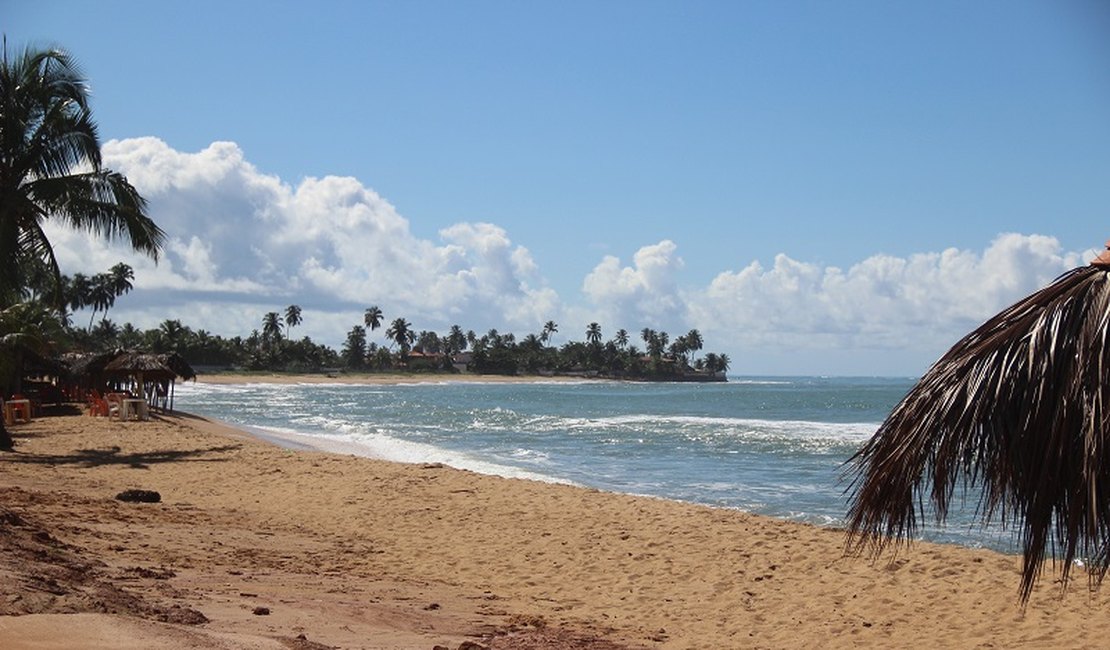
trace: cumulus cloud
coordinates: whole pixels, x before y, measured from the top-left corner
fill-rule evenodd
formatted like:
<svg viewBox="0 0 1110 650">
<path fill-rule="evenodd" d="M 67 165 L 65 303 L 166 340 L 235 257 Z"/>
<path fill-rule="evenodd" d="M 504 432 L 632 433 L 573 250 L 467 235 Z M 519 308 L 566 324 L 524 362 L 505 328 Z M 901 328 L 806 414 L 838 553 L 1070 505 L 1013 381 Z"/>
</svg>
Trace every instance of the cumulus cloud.
<svg viewBox="0 0 1110 650">
<path fill-rule="evenodd" d="M 1039 288 L 1064 271 L 1080 263 L 1080 254 L 1063 252 L 1055 238 L 1035 235 L 1004 234 L 996 238 L 982 253 L 951 248 L 939 253 L 923 253 L 901 258 L 877 254 L 845 270 L 800 262 L 782 254 L 776 256 L 772 267 L 766 269 L 756 261 L 741 270 L 722 272 L 689 302 L 691 320 L 707 331 L 727 335 L 753 346 L 765 345 L 805 349 L 834 346 L 849 349 L 884 349 L 913 348 L 934 350 L 943 342 L 953 343 L 960 335 L 1019 298 Z"/>
<path fill-rule="evenodd" d="M 55 227 L 50 233 L 64 271 L 100 271 L 123 259 L 136 268 L 136 288 L 149 300 L 182 304 L 202 299 L 262 305 L 268 310 L 294 302 L 357 314 L 357 309 L 373 304 L 432 328 L 479 313 L 504 327 L 531 325 L 558 309 L 558 297 L 544 285 L 528 249 L 513 243 L 504 229 L 488 223 L 460 223 L 441 231 L 439 243 L 415 238 L 407 220 L 385 199 L 353 177 L 306 178 L 294 186 L 257 170 L 234 143 L 218 142 L 197 153 L 178 152 L 159 139 L 150 137 L 107 142 L 103 154 L 106 165 L 125 174 L 148 200 L 151 215 L 170 237 L 158 265 L 117 245 L 107 245 L 84 234 Z M 351 326 L 334 326 L 331 339 Z"/>
<path fill-rule="evenodd" d="M 619 258 L 608 255 L 585 277 L 582 289 L 604 321 L 643 323 L 653 325 L 670 322 L 675 315 L 682 315 L 686 310 L 678 282 L 678 275 L 684 265 L 682 259 L 676 255 L 677 245 L 668 239 L 656 244 L 642 247 L 634 255 L 631 266 L 622 267 Z"/>
<path fill-rule="evenodd" d="M 1089 254 L 1066 253 L 1054 238 L 1037 235 L 1001 234 L 982 252 L 954 249 L 902 257 L 874 255 L 848 268 L 824 267 L 779 253 L 768 268 L 756 260 L 738 271 L 722 271 L 703 288 L 681 284 L 682 262 L 674 242 L 667 240 L 640 249 L 627 267 L 616 257 L 606 255 L 586 278 L 582 290 L 592 304 L 588 316 L 603 315 L 615 327 L 651 327 L 680 332 L 698 327 L 711 349 L 727 352 L 737 358 L 770 352 L 803 357 L 819 350 L 841 353 L 893 351 L 924 366 L 967 331 L 1017 299 L 1046 284 L 1062 272 L 1081 263 Z"/>
<path fill-rule="evenodd" d="M 305 321 L 299 332 L 337 347 L 368 305 L 381 305 L 388 318 L 404 316 L 417 328 L 441 331 L 453 323 L 481 331 L 490 327 L 521 333 L 535 332 L 545 320 L 556 319 L 567 338 L 579 338 L 587 322 L 598 321 L 606 332 L 651 327 L 677 333 L 693 327 L 701 329 L 709 350 L 729 353 L 743 372 L 745 359 L 768 350 L 799 357 L 830 349 L 845 354 L 903 355 L 920 369 L 967 330 L 1010 303 L 1085 260 L 1091 252 L 1065 252 L 1054 237 L 1004 233 L 980 251 L 955 248 L 900 257 L 876 254 L 847 268 L 821 266 L 780 253 L 766 266 L 758 261 L 720 273 L 700 286 L 687 281 L 678 243 L 667 239 L 641 247 L 628 263 L 606 254 L 581 281 L 581 295 L 561 297 L 549 288 L 529 249 L 513 242 L 507 229 L 493 223 L 457 223 L 440 231 L 435 241 L 417 238 L 396 207 L 356 178 L 340 177 L 306 178 L 294 185 L 255 169 L 235 143 L 217 142 L 196 153 L 178 152 L 156 137 L 107 142 L 103 151 L 106 165 L 124 173 L 149 201 L 151 215 L 170 237 L 159 264 L 82 233 L 51 226 L 47 230 L 65 272 L 99 273 L 122 259 L 136 268 L 135 292 L 120 299 L 111 317 L 148 328 L 169 317 L 222 334 L 243 334 L 259 325 L 263 313 L 296 303 L 304 307 Z"/>
</svg>

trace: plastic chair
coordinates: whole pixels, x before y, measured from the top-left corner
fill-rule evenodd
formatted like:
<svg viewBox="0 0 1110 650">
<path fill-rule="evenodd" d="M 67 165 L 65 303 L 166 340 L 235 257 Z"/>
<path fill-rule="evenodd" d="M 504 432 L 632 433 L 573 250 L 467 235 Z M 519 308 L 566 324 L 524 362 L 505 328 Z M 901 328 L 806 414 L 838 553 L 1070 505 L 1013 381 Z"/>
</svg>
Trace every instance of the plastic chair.
<svg viewBox="0 0 1110 650">
<path fill-rule="evenodd" d="M 108 402 L 101 398 L 96 398 L 89 401 L 89 415 L 95 417 L 104 416 L 108 416 L 110 412 Z"/>
<path fill-rule="evenodd" d="M 9 402 L 7 406 L 11 414 L 11 420 L 15 421 L 31 422 L 31 411 L 30 402 L 23 394 L 14 394 Z"/>
</svg>

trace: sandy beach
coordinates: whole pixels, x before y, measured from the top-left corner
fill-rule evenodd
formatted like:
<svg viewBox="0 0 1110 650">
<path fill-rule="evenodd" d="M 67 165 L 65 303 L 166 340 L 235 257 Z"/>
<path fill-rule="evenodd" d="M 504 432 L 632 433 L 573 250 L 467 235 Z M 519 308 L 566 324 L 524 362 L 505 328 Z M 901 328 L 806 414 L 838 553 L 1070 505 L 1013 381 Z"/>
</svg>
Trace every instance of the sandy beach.
<svg viewBox="0 0 1110 650">
<path fill-rule="evenodd" d="M 1063 596 L 1050 566 L 1024 611 L 1018 604 L 1018 558 L 987 551 L 921 543 L 879 563 L 843 555 L 843 532 L 730 511 L 544 483 L 491 477 L 435 465 L 404 465 L 332 453 L 289 450 L 211 421 L 181 413 L 124 423 L 75 414 L 44 417 L 13 427 L 18 453 L 0 453 L 0 648 L 491 648 L 703 648 L 922 647 L 967 648 L 1102 647 L 1110 634 L 1106 595 L 1088 592 L 1082 573 Z M 114 497 L 127 488 L 158 491 L 159 503 L 127 503 Z"/>
</svg>

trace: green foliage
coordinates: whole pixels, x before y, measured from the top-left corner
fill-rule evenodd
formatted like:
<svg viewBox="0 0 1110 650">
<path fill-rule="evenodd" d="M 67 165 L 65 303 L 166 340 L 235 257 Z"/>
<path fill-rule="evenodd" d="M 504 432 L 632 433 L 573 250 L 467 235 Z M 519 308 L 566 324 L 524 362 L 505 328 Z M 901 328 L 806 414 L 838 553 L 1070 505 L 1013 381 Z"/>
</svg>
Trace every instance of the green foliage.
<svg viewBox="0 0 1110 650">
<path fill-rule="evenodd" d="M 157 258 L 166 235 L 146 214 L 146 202 L 122 175 L 102 167 L 99 140 L 88 102 L 87 84 L 73 59 L 64 51 L 27 49 L 19 53 L 9 53 L 6 42 L 0 60 L 0 308 L 11 304 L 39 289 L 47 289 L 38 296 L 61 306 L 61 275 L 45 228 L 49 221 L 104 237 L 128 241 L 135 250 Z M 94 314 L 109 307 L 115 290 L 107 287 L 93 299 Z"/>
</svg>

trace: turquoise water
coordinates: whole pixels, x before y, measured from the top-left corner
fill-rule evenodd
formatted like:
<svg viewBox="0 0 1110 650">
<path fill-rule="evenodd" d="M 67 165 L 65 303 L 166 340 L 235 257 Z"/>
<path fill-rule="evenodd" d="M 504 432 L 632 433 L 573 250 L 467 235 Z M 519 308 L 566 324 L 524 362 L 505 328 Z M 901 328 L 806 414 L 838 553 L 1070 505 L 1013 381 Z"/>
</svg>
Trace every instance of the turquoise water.
<svg viewBox="0 0 1110 650">
<path fill-rule="evenodd" d="M 914 381 L 906 378 L 775 378 L 739 377 L 726 384 L 656 384 L 601 382 L 492 383 L 460 382 L 374 386 L 299 384 L 181 384 L 176 393 L 178 408 L 264 433 L 305 435 L 371 456 L 403 462 L 440 462 L 459 468 L 504 476 L 570 483 L 609 491 L 652 496 L 742 510 L 821 525 L 840 525 L 846 510 L 844 463 L 873 433 Z M 973 512 L 955 512 L 945 529 L 926 528 L 923 538 L 1009 550 L 1009 538 L 973 526 Z"/>
</svg>

